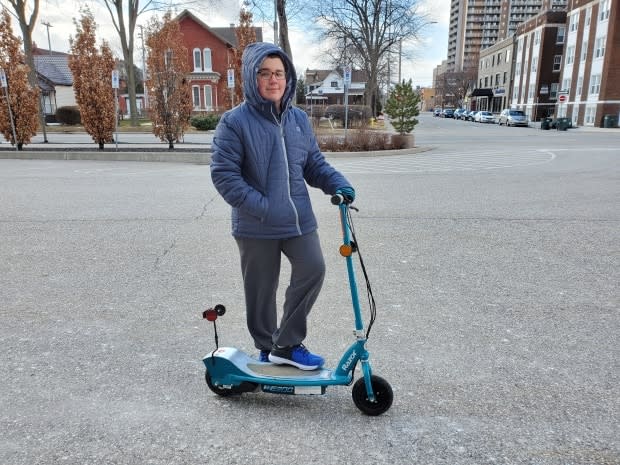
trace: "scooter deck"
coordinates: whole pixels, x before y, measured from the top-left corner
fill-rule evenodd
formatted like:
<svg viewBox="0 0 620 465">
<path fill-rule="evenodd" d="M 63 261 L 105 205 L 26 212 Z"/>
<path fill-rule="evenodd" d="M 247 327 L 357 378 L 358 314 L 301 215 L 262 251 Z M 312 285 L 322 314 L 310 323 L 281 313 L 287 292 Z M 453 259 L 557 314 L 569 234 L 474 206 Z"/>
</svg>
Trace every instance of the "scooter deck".
<svg viewBox="0 0 620 465">
<path fill-rule="evenodd" d="M 225 384 L 229 384 L 232 379 L 242 380 L 264 384 L 295 385 L 320 385 L 347 384 L 349 378 L 345 379 L 336 377 L 333 371 L 325 368 L 314 370 L 301 370 L 292 366 L 280 365 L 258 361 L 245 353 L 235 348 L 224 347 L 206 355 L 203 359 L 205 366 L 212 374 L 214 380 L 218 380 Z"/>
</svg>

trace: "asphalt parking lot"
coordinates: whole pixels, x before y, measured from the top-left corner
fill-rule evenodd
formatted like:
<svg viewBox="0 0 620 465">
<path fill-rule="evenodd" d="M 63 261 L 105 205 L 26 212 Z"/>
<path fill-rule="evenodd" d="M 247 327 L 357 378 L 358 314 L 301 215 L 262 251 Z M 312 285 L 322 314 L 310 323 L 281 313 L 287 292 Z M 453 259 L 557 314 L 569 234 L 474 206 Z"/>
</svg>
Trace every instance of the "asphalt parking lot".
<svg viewBox="0 0 620 465">
<path fill-rule="evenodd" d="M 570 130 L 564 133 L 527 128 L 507 128 L 426 117 L 416 129 L 417 143 L 430 149 L 410 156 L 332 158 L 332 163 L 350 178 L 358 193 L 355 227 L 374 291 L 379 315 L 368 346 L 374 371 L 391 382 L 395 397 L 391 410 L 377 418 L 363 416 L 352 403 L 350 387 L 329 388 L 325 396 L 287 396 L 252 394 L 230 399 L 219 398 L 207 389 L 201 357 L 214 348 L 212 328 L 199 315 L 206 306 L 221 302 L 230 309 L 217 325 L 221 345 L 233 345 L 254 353 L 245 328 L 236 246 L 230 235 L 229 210 L 213 189 L 206 164 L 57 160 L 0 160 L 0 338 L 3 355 L 0 391 L 0 463 L 13 465 L 54 464 L 505 464 L 620 464 L 619 420 L 620 196 L 619 133 Z M 325 356 L 331 367 L 352 339 L 352 319 L 342 258 L 337 254 L 339 228 L 336 210 L 321 192 L 312 191 L 328 272 L 323 292 L 312 313 L 307 346 Z"/>
</svg>

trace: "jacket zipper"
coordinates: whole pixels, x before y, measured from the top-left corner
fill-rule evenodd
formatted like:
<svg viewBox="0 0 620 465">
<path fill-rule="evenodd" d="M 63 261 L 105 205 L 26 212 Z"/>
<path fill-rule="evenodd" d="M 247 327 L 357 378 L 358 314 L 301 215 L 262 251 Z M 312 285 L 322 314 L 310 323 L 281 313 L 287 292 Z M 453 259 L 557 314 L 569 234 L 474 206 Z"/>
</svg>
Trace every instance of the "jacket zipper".
<svg viewBox="0 0 620 465">
<path fill-rule="evenodd" d="M 274 119 L 278 125 L 280 132 L 280 137 L 283 153 L 284 161 L 286 169 L 287 190 L 288 198 L 290 204 L 293 210 L 295 217 L 295 223 L 298 235 L 302 235 L 301 230 L 299 223 L 299 216 L 291 195 L 290 180 L 290 173 L 289 169 L 288 156 L 286 148 L 283 127 L 281 122 L 272 114 Z"/>
</svg>

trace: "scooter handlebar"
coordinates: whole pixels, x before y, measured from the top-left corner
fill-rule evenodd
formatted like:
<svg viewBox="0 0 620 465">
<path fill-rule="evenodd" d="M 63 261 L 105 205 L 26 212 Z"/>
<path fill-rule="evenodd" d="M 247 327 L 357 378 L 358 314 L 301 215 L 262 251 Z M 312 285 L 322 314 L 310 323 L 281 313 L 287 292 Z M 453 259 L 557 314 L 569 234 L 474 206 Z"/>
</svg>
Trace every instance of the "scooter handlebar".
<svg viewBox="0 0 620 465">
<path fill-rule="evenodd" d="M 331 196 L 331 203 L 334 205 L 339 205 L 344 204 L 348 205 L 352 204 L 353 201 L 349 198 L 342 194 L 338 193 Z"/>
</svg>

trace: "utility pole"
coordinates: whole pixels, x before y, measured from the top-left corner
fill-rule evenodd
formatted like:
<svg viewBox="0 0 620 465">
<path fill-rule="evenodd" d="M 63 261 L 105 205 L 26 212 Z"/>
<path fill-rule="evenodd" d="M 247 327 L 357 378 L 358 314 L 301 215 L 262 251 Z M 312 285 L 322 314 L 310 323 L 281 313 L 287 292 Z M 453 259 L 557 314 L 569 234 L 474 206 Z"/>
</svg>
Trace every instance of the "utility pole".
<svg viewBox="0 0 620 465">
<path fill-rule="evenodd" d="M 144 99 L 143 97 L 144 110 L 146 114 L 148 107 L 148 91 L 146 85 L 147 78 L 147 74 L 145 56 L 145 48 L 144 41 L 145 39 L 144 34 L 143 25 L 137 25 L 140 29 L 139 37 L 141 38 L 142 44 L 142 54 L 143 74 L 142 79 L 143 77 L 143 91 Z"/>
<path fill-rule="evenodd" d="M 51 44 L 49 28 L 52 27 L 54 27 L 48 22 L 43 22 L 42 20 L 42 25 L 46 26 L 47 30 L 48 42 L 48 49 L 50 57 L 52 55 L 52 51 Z"/>
</svg>

